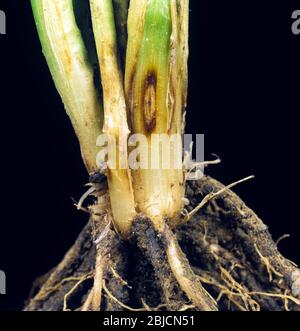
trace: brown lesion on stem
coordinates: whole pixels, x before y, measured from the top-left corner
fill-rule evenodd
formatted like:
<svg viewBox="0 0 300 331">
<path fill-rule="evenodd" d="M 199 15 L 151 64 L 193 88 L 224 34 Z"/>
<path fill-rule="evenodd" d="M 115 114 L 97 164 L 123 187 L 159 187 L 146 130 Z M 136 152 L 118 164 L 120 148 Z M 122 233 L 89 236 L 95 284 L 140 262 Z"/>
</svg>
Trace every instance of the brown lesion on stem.
<svg viewBox="0 0 300 331">
<path fill-rule="evenodd" d="M 144 80 L 143 89 L 141 94 L 142 100 L 141 106 L 143 110 L 144 119 L 144 123 L 145 129 L 147 133 L 151 133 L 155 128 L 156 126 L 157 106 L 156 102 L 157 94 L 156 88 L 157 90 L 157 75 L 155 71 L 154 70 L 150 70 L 147 74 L 145 79 Z"/>
</svg>

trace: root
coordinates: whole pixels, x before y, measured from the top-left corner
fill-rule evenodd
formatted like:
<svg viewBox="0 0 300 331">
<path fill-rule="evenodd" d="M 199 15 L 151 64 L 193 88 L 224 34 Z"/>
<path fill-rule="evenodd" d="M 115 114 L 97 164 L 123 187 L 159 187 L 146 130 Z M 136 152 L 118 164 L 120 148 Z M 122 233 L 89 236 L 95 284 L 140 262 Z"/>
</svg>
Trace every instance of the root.
<svg viewBox="0 0 300 331">
<path fill-rule="evenodd" d="M 96 188 L 93 186 L 89 188 L 81 197 L 77 205 L 76 205 L 78 210 L 86 209 L 83 206 L 84 201 L 92 194 L 96 191 Z"/>
<path fill-rule="evenodd" d="M 300 284 L 300 272 L 294 263 L 285 258 L 280 254 L 265 225 L 234 193 L 212 178 L 206 177 L 196 183 L 189 183 L 188 193 L 195 198 L 191 200 L 191 211 L 198 206 L 198 199 L 213 192 L 222 192 L 199 210 L 199 214 L 187 223 L 176 230 L 176 234 L 188 257 L 191 257 L 193 268 L 201 278 L 203 283 L 210 285 L 209 291 L 217 295 L 220 309 L 227 311 L 229 302 L 233 303 L 238 310 L 250 308 L 265 310 L 285 310 L 288 302 L 280 303 L 278 295 L 285 297 L 290 296 L 298 299 Z M 294 299 L 289 310 L 297 310 L 297 303 Z M 275 296 L 259 296 L 252 293 L 264 293 L 275 294 Z M 232 270 L 231 265 L 239 265 L 238 269 L 231 271 L 226 274 L 226 270 Z M 242 295 L 232 293 L 238 293 L 239 285 L 243 287 Z M 251 307 L 249 300 L 254 300 L 254 306 Z M 229 274 L 234 281 L 227 279 Z M 248 301 L 246 306 L 244 300 L 245 296 Z M 268 272 L 266 276 L 264 271 L 266 268 Z M 190 189 L 197 193 L 193 194 Z"/>
<path fill-rule="evenodd" d="M 232 188 L 238 185 L 254 178 L 254 176 L 250 176 L 235 182 L 225 187 L 214 193 L 215 192 L 211 192 L 205 196 L 198 206 L 186 215 L 184 221 L 188 221 L 201 209 L 210 201 L 214 199 L 223 193 Z"/>
<path fill-rule="evenodd" d="M 281 298 L 285 300 L 289 300 L 296 304 L 296 305 L 300 305 L 300 300 L 290 295 L 284 294 L 269 293 L 261 292 L 251 292 L 248 294 L 253 295 L 265 296 L 268 297 Z M 288 308 L 287 310 L 289 310 Z"/>
<path fill-rule="evenodd" d="M 91 289 L 90 293 L 88 295 L 86 300 L 81 308 L 81 311 L 88 311 L 90 310 L 90 306 L 91 306 L 94 295 L 93 289 Z"/>
<path fill-rule="evenodd" d="M 263 265 L 265 265 L 266 268 L 269 276 L 269 281 L 272 282 L 273 280 L 273 273 L 279 277 L 283 277 L 283 275 L 275 270 L 275 269 L 271 264 L 268 258 L 264 257 L 259 250 L 256 244 L 254 246 L 256 251 L 260 258 Z"/>
<path fill-rule="evenodd" d="M 44 300 L 52 293 L 59 290 L 65 283 L 76 281 L 81 281 L 84 276 L 79 276 L 81 277 L 69 277 L 64 279 L 60 282 L 54 286 L 49 288 L 42 288 L 42 290 L 39 294 L 35 299 L 40 301 Z"/>
<path fill-rule="evenodd" d="M 105 272 L 107 267 L 107 255 L 111 248 L 112 241 L 111 239 L 113 236 L 111 228 L 111 213 L 108 194 L 98 196 L 97 204 L 93 206 L 92 211 L 93 234 L 94 238 L 98 238 L 94 242 L 96 245 L 96 256 L 93 288 L 91 290 L 83 306 L 82 305 L 82 310 L 89 311 L 87 310 L 97 311 L 101 311 L 102 293 L 102 285 L 104 277 Z M 96 188 L 93 186 L 95 192 Z"/>
<path fill-rule="evenodd" d="M 295 266 L 295 264 L 284 258 L 279 252 L 276 245 L 272 239 L 270 234 L 264 224 L 253 211 L 248 208 L 232 191 L 227 191 L 219 198 L 222 199 L 223 212 L 219 213 L 218 217 L 224 217 L 224 223 L 228 221 L 233 233 L 235 242 L 241 247 L 245 253 L 247 258 L 254 263 L 261 265 L 261 256 L 268 259 L 269 262 L 275 275 L 280 278 L 284 278 L 286 282 L 293 285 L 292 274 L 296 272 L 300 272 Z M 203 194 L 214 187 L 214 189 L 222 189 L 223 185 L 208 177 L 199 182 L 199 188 Z M 260 253 L 258 255 L 257 248 Z"/>
<path fill-rule="evenodd" d="M 194 309 L 197 307 L 193 305 L 184 305 L 183 307 L 178 310 L 178 311 L 182 312 Z"/>
<path fill-rule="evenodd" d="M 128 288 L 131 289 L 133 288 L 127 284 L 129 283 L 123 279 L 112 266 L 110 268 L 113 275 L 116 279 L 120 280 L 120 281 L 122 284 L 123 285 Z"/>
<path fill-rule="evenodd" d="M 137 308 L 132 308 L 123 303 L 114 296 L 112 294 L 108 289 L 106 286 L 105 281 L 103 281 L 103 288 L 106 293 L 110 299 L 111 299 L 119 305 L 127 310 L 132 311 L 136 311 L 134 312 L 141 311 L 145 311 L 145 308 L 135 309 Z"/>
<path fill-rule="evenodd" d="M 103 280 L 105 283 L 106 287 L 115 298 L 126 305 L 129 306 L 130 297 L 129 292 L 131 290 L 131 286 L 129 286 L 127 279 L 128 275 L 129 263 L 128 253 L 129 249 L 124 241 L 122 241 L 116 236 L 113 240 L 111 247 L 107 255 L 107 263 L 106 272 Z M 124 310 L 124 307 L 114 300 L 111 299 L 111 297 L 107 296 L 105 302 L 104 310 L 117 311 Z"/>
<path fill-rule="evenodd" d="M 93 296 L 91 303 L 91 306 L 93 311 L 97 311 L 101 310 L 102 287 L 104 271 L 104 269 L 107 263 L 107 261 L 106 257 L 101 254 L 99 254 L 96 259 L 96 264 L 94 280 L 94 286 L 92 290 Z"/>
<path fill-rule="evenodd" d="M 169 264 L 174 275 L 181 288 L 193 304 L 199 309 L 203 311 L 213 311 L 217 310 L 217 304 L 208 292 L 203 288 L 199 278 L 194 274 L 190 266 L 188 261 L 178 245 L 178 243 L 170 229 L 166 227 L 164 233 L 166 244 L 166 250 Z"/>
<path fill-rule="evenodd" d="M 25 308 L 26 311 L 49 310 L 63 310 L 63 299 L 65 295 L 71 288 L 70 283 L 65 279 L 80 277 L 93 269 L 93 263 L 95 254 L 95 250 L 92 244 L 90 235 L 91 233 L 91 223 L 88 223 L 84 228 L 73 246 L 67 253 L 64 258 L 48 277 L 35 296 L 31 298 Z"/>
<path fill-rule="evenodd" d="M 204 174 L 204 168 L 210 165 L 216 165 L 221 163 L 221 158 L 214 154 L 213 155 L 215 158 L 215 160 L 206 161 L 200 162 L 196 162 L 192 160 L 192 152 L 193 144 L 190 145 L 190 150 L 185 152 L 183 166 L 184 164 L 185 174 L 185 181 L 190 180 L 199 180 Z"/>
<path fill-rule="evenodd" d="M 160 234 L 155 231 L 151 221 L 144 217 L 139 217 L 135 222 L 133 230 L 138 246 L 144 253 L 147 259 L 151 261 L 163 292 L 164 299 L 169 309 L 177 302 L 184 301 L 184 293 L 187 297 L 200 310 L 218 310 L 214 300 L 205 290 L 202 286 L 199 278 L 193 272 L 189 265 L 188 261 L 181 250 L 171 230 L 165 224 L 165 229 Z M 174 293 L 179 293 L 175 297 Z M 180 295 L 180 290 L 183 291 Z"/>
<path fill-rule="evenodd" d="M 145 309 L 145 311 L 153 311 L 146 303 L 143 298 L 141 300 L 143 305 Z"/>
<path fill-rule="evenodd" d="M 240 284 L 232 277 L 228 271 L 223 268 L 221 268 L 221 277 L 224 281 L 227 286 L 231 289 L 231 293 L 235 290 L 240 296 L 244 304 L 246 312 L 247 311 L 258 311 L 260 310 L 260 306 L 258 302 L 251 298 L 250 294 L 247 289 Z"/>
<path fill-rule="evenodd" d="M 228 299 L 229 302 L 234 304 L 240 311 L 244 311 L 248 310 L 238 301 L 240 300 L 236 300 L 236 297 L 240 298 L 242 294 L 234 292 L 232 290 L 218 282 L 214 279 L 207 276 L 206 277 L 202 276 L 203 277 L 199 276 L 199 277 L 204 284 L 207 284 L 212 285 L 217 288 L 218 288 L 220 292 L 219 293 L 217 298 L 216 301 L 219 302 L 223 296 L 224 295 L 226 295 Z"/>
<path fill-rule="evenodd" d="M 166 252 L 164 248 L 164 243 L 158 235 L 149 219 L 144 217 L 140 217 L 134 222 L 132 230 L 133 236 L 132 240 L 134 245 L 138 246 L 140 254 L 136 258 L 141 266 L 142 269 L 148 270 L 153 272 L 153 276 L 150 272 L 147 276 L 151 280 L 148 286 L 148 290 L 151 285 L 151 292 L 138 292 L 138 295 L 144 299 L 152 301 L 152 298 L 147 299 L 150 293 L 156 293 L 160 300 L 159 304 L 165 304 L 167 310 L 173 310 L 179 307 L 178 303 L 186 300 L 182 293 L 178 284 L 167 261 Z M 139 277 L 135 282 L 139 283 Z"/>
<path fill-rule="evenodd" d="M 88 279 L 92 278 L 92 276 L 90 275 L 84 275 L 71 289 L 71 290 L 66 293 L 64 297 L 63 311 L 71 311 L 71 309 L 68 309 L 68 307 L 67 303 L 68 299 L 77 289 L 80 285 Z"/>
<path fill-rule="evenodd" d="M 280 237 L 276 240 L 276 246 L 278 246 L 280 242 L 288 238 L 290 238 L 290 234 L 286 234 Z"/>
<path fill-rule="evenodd" d="M 201 276 L 199 276 L 200 280 L 205 284 L 208 284 L 216 288 L 218 292 L 218 295 L 216 301 L 219 303 L 223 296 L 226 296 L 228 303 L 228 308 L 230 311 L 230 303 L 234 304 L 238 310 L 243 311 L 259 311 L 260 307 L 259 303 L 252 298 L 248 290 L 245 286 L 243 286 L 236 281 L 231 275 L 228 271 L 221 267 L 219 281 L 204 272 L 200 271 Z"/>
<path fill-rule="evenodd" d="M 89 208 L 91 219 L 79 236 L 76 242 L 57 267 L 52 270 L 35 289 L 25 310 L 63 310 L 82 311 L 97 310 L 116 311 L 120 310 L 137 311 L 153 311 L 166 310 L 170 311 L 203 310 L 237 310 L 241 311 L 300 310 L 300 271 L 295 264 L 282 256 L 276 247 L 285 236 L 275 243 L 271 237 L 267 228 L 254 212 L 248 208 L 230 188 L 254 177 L 251 176 L 227 186 L 223 185 L 211 178 L 205 176 L 200 180 L 187 182 L 186 215 L 179 226 L 171 229 L 166 225 L 157 232 L 149 219 L 139 216 L 133 224 L 131 242 L 123 242 L 113 228 L 113 221 L 109 205 L 109 195 L 98 189 L 90 193 L 99 200 Z"/>
</svg>

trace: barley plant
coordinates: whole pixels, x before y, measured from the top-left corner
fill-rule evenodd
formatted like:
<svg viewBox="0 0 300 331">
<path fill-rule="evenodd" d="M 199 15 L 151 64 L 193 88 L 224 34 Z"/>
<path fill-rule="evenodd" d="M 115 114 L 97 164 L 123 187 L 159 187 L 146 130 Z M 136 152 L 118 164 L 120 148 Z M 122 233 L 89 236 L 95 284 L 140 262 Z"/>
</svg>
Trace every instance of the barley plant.
<svg viewBox="0 0 300 331">
<path fill-rule="evenodd" d="M 300 303 L 300 273 L 295 264 L 282 256 L 263 222 L 230 189 L 250 178 L 225 186 L 203 173 L 203 168 L 218 161 L 194 163 L 189 153 L 183 155 L 183 140 L 188 83 L 189 0 L 31 0 L 33 12 L 44 55 L 56 87 L 78 138 L 83 161 L 87 170 L 88 190 L 78 202 L 77 208 L 89 212 L 89 221 L 74 244 L 57 267 L 51 270 L 35 288 L 24 310 L 79 310 L 83 311 L 118 310 L 200 310 L 205 311 L 228 310 L 256 311 L 261 310 L 298 310 Z M 198 175 L 192 180 L 187 180 L 191 173 Z"/>
</svg>

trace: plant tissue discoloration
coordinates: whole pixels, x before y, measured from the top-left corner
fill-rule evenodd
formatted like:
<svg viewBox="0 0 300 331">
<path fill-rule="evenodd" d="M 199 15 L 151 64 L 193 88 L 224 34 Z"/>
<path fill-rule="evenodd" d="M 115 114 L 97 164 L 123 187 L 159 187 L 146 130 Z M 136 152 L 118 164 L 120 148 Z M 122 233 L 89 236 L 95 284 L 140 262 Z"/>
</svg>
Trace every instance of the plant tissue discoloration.
<svg viewBox="0 0 300 331">
<path fill-rule="evenodd" d="M 155 129 L 156 125 L 157 100 L 157 76 L 155 72 L 153 71 L 149 71 L 144 82 L 142 96 L 142 107 L 144 116 L 144 120 L 145 130 L 150 133 L 151 132 Z"/>
</svg>

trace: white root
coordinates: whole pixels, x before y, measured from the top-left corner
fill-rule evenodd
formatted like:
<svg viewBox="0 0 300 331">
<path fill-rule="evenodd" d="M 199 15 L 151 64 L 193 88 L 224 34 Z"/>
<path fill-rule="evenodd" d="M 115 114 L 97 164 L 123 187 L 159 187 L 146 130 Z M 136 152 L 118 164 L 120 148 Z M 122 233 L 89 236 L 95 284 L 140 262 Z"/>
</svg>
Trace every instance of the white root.
<svg viewBox="0 0 300 331">
<path fill-rule="evenodd" d="M 199 205 L 186 215 L 185 220 L 186 221 L 188 221 L 200 210 L 210 201 L 228 190 L 238 185 L 254 178 L 256 177 L 252 175 L 243 179 L 233 183 L 223 188 L 217 192 L 212 192 L 206 195 L 200 203 Z"/>
<path fill-rule="evenodd" d="M 190 147 L 189 151 L 185 151 L 183 164 L 185 172 L 185 181 L 192 180 L 197 180 L 201 179 L 204 175 L 204 168 L 210 165 L 216 165 L 221 163 L 221 158 L 216 155 L 217 154 L 211 154 L 217 158 L 214 160 L 199 162 L 192 160 L 192 155 L 193 141 L 190 145 Z"/>
<path fill-rule="evenodd" d="M 93 193 L 96 191 L 96 187 L 94 186 L 93 186 L 89 188 L 81 197 L 77 205 L 77 209 L 79 210 L 83 209 L 83 204 L 86 199 Z"/>
</svg>

